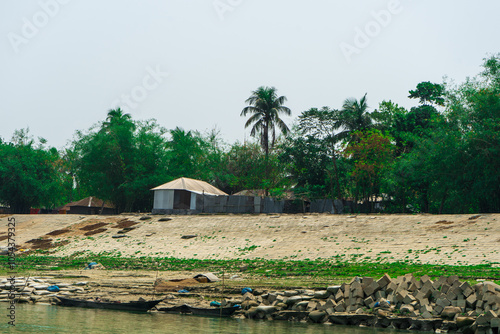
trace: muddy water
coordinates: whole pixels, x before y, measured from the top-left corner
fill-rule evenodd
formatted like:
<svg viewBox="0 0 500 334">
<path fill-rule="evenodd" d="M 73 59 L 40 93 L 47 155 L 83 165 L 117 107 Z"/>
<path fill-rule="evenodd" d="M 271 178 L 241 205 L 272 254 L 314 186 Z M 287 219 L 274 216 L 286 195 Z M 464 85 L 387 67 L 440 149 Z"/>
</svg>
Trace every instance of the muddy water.
<svg viewBox="0 0 500 334">
<path fill-rule="evenodd" d="M 177 334 L 192 333 L 225 333 L 229 334 L 240 333 L 265 334 L 321 334 L 325 333 L 334 334 L 375 334 L 398 333 L 397 331 L 316 324 L 297 323 L 282 321 L 256 321 L 244 319 L 211 318 L 186 315 L 151 313 L 142 314 L 119 311 L 86 309 L 45 305 L 16 305 L 15 321 L 16 327 L 7 325 L 7 303 L 0 303 L 0 333 L 69 333 L 73 334 L 82 333 L 173 333 Z"/>
</svg>

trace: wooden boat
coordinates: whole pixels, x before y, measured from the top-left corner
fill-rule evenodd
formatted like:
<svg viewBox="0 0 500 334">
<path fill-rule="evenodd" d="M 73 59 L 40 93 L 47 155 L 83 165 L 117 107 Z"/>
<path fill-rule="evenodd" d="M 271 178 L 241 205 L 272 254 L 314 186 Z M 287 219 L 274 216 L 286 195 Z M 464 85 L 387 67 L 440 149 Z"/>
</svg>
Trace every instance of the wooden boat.
<svg viewBox="0 0 500 334">
<path fill-rule="evenodd" d="M 92 301 L 66 298 L 58 296 L 58 298 L 63 306 L 67 306 L 87 308 L 102 309 L 108 309 L 119 310 L 132 311 L 145 312 L 149 310 L 155 306 L 163 300 L 141 301 L 136 301 L 120 303 L 121 302 L 110 302 Z"/>
<path fill-rule="evenodd" d="M 207 316 L 216 317 L 230 317 L 235 311 L 239 309 L 238 307 L 220 307 L 204 308 L 200 308 L 194 307 L 187 305 L 188 308 L 193 315 Z"/>
<path fill-rule="evenodd" d="M 164 307 L 158 308 L 158 311 L 168 313 L 173 313 L 177 314 L 184 313 L 191 313 L 190 309 L 188 308 L 190 307 L 185 304 L 182 305 L 170 307 Z"/>
</svg>

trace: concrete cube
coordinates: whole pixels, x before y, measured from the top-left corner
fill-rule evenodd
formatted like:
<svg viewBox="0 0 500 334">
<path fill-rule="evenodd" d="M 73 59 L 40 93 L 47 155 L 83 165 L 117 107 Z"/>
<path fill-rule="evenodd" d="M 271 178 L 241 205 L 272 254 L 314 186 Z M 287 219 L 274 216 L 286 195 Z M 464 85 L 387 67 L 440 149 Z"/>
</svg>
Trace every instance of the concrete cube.
<svg viewBox="0 0 500 334">
<path fill-rule="evenodd" d="M 378 284 L 381 289 L 385 288 L 391 281 L 391 279 L 389 275 L 387 274 L 383 274 L 385 275 L 378 280 L 377 281 Z"/>
<path fill-rule="evenodd" d="M 365 286 L 364 286 L 363 290 L 365 294 L 367 297 L 372 295 L 380 289 L 380 288 L 377 282 L 372 281 L 371 283 Z"/>
<path fill-rule="evenodd" d="M 477 301 L 476 296 L 475 294 L 471 294 L 466 300 L 466 305 L 471 308 L 475 308 L 476 306 Z"/>
<path fill-rule="evenodd" d="M 377 300 L 382 298 L 386 298 L 387 297 L 386 293 L 382 290 L 380 290 L 376 292 L 375 295 L 375 299 Z"/>
</svg>

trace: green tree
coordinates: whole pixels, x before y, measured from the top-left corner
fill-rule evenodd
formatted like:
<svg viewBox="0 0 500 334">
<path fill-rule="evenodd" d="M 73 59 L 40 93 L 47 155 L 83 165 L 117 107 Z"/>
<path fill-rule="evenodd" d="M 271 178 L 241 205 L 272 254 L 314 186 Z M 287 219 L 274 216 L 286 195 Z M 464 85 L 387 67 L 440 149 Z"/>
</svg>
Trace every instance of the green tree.
<svg viewBox="0 0 500 334">
<path fill-rule="evenodd" d="M 269 149 L 275 146 L 276 134 L 276 128 L 286 135 L 290 129 L 280 117 L 280 114 L 291 115 L 291 110 L 283 104 L 287 101 L 285 96 L 278 97 L 276 87 L 268 87 L 260 86 L 257 90 L 253 91 L 251 96 L 245 102 L 249 105 L 242 110 L 241 116 L 251 115 L 245 124 L 245 128 L 252 126 L 251 136 L 260 138 L 261 145 L 267 157 L 269 154 Z"/>
<path fill-rule="evenodd" d="M 391 138 L 382 134 L 379 130 L 368 130 L 364 132 L 359 131 L 352 134 L 355 138 L 347 147 L 344 152 L 347 157 L 353 161 L 353 169 L 351 174 L 353 181 L 355 196 L 356 199 L 360 198 L 372 204 L 370 210 L 373 212 L 373 201 L 369 200 L 376 197 L 381 194 L 381 185 L 383 176 L 392 161 L 394 148 L 391 142 Z"/>
<path fill-rule="evenodd" d="M 373 121 L 372 117 L 368 111 L 366 93 L 359 101 L 354 98 L 349 98 L 344 101 L 342 109 L 339 112 L 338 119 L 336 123 L 336 129 L 340 130 L 336 135 L 336 139 L 339 141 L 344 141 L 348 142 L 358 137 L 352 137 L 351 135 L 356 132 L 363 132 L 372 128 L 373 126 Z"/>
<path fill-rule="evenodd" d="M 412 90 L 408 93 L 410 93 L 409 98 L 416 99 L 418 98 L 421 104 L 435 104 L 440 106 L 444 106 L 444 98 L 443 96 L 445 91 L 444 86 L 440 84 L 436 84 L 429 82 L 422 82 L 417 85 L 416 90 Z"/>
<path fill-rule="evenodd" d="M 339 157 L 337 146 L 338 139 L 337 134 L 339 119 L 340 115 L 338 110 L 323 107 L 322 109 L 312 108 L 302 113 L 298 118 L 298 124 L 297 128 L 300 135 L 308 137 L 305 139 L 297 139 L 290 141 L 291 149 L 304 149 L 304 152 L 311 152 L 313 157 L 319 154 L 323 156 L 314 158 L 323 160 L 325 155 L 331 158 L 332 169 L 329 163 L 321 164 L 325 171 L 329 176 L 334 175 L 328 178 L 335 182 L 335 187 L 329 185 L 332 196 L 334 192 L 338 199 L 343 199 L 343 189 L 341 188 L 339 170 L 337 161 Z M 307 151 L 304 146 L 311 146 Z M 300 150 L 294 155 L 301 155 Z M 303 158 L 308 158 L 307 155 Z"/>
<path fill-rule="evenodd" d="M 153 121 L 139 122 L 134 122 L 128 114 L 124 114 L 120 109 L 109 110 L 106 120 L 90 129 L 88 133 L 77 132 L 76 138 L 73 142 L 73 146 L 69 151 L 67 155 L 74 173 L 79 193 L 98 197 L 103 200 L 112 202 L 119 212 L 128 211 L 150 211 L 152 202 L 152 196 L 150 189 L 167 178 L 166 159 L 165 155 L 166 143 L 164 136 L 166 131 Z"/>
<path fill-rule="evenodd" d="M 63 189 L 64 180 L 58 169 L 59 154 L 55 148 L 45 148 L 43 144 L 46 141 L 41 138 L 39 146 L 35 146 L 35 142 L 29 135 L 29 130 L 20 130 L 15 132 L 11 142 L 7 143 L 0 141 L 0 202 L 7 204 L 10 208 L 12 213 L 29 213 L 30 208 L 42 207 L 53 208 L 61 203 L 62 199 L 60 195 Z"/>
<path fill-rule="evenodd" d="M 181 128 L 177 127 L 170 131 L 170 139 L 167 144 L 168 168 L 168 173 L 173 179 L 181 177 L 188 177 L 198 179 L 204 179 L 203 171 L 205 155 L 205 146 L 206 144 L 198 132 L 186 131 Z"/>
</svg>

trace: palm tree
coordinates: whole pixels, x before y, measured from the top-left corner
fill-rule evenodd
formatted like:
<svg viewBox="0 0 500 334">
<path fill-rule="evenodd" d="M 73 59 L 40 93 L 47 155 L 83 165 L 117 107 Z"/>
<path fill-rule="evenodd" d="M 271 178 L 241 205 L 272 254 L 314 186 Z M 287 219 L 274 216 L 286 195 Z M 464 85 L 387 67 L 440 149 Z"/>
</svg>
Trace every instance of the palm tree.
<svg viewBox="0 0 500 334">
<path fill-rule="evenodd" d="M 245 128 L 253 125 L 250 135 L 254 137 L 260 136 L 261 145 L 265 152 L 267 159 L 269 152 L 269 148 L 274 146 L 276 135 L 276 127 L 284 134 L 288 133 L 289 129 L 282 119 L 280 118 L 280 114 L 291 115 L 291 110 L 287 107 L 283 105 L 287 100 L 285 96 L 278 97 L 276 91 L 276 87 L 268 87 L 261 86 L 257 90 L 253 91 L 251 96 L 244 102 L 250 104 L 241 111 L 241 116 L 245 116 L 248 114 L 252 114 L 245 124 Z M 269 146 L 269 138 L 270 132 L 272 137 L 271 143 Z"/>
<path fill-rule="evenodd" d="M 366 96 L 366 93 L 359 101 L 354 98 L 349 98 L 344 101 L 343 108 L 339 112 L 338 118 L 335 127 L 342 130 L 334 136 L 338 141 L 345 140 L 350 142 L 352 140 L 351 136 L 354 132 L 367 130 L 373 127 L 373 120 L 371 116 L 368 112 L 368 108 Z"/>
</svg>

